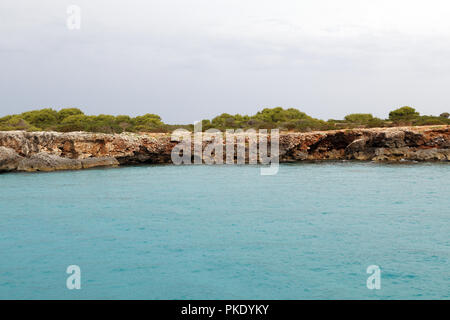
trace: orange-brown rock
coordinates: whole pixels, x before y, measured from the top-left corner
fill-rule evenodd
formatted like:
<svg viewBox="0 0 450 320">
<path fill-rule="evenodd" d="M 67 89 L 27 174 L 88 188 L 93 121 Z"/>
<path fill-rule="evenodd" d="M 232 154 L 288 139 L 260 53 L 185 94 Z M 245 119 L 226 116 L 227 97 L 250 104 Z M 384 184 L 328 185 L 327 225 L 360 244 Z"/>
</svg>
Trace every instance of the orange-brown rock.
<svg viewBox="0 0 450 320">
<path fill-rule="evenodd" d="M 115 134 L 105 134 L 78 132 L 71 133 L 9 131 L 0 133 L 0 171 L 45 171 L 88 168 L 99 166 L 111 166 L 142 163 L 171 163 L 171 150 L 178 143 L 171 140 L 170 134 L 135 134 L 131 133 Z M 342 130 L 302 133 L 280 132 L 280 162 L 292 162 L 306 160 L 349 160 L 382 161 L 450 161 L 450 126 L 426 126 L 422 127 L 403 127 Z"/>
</svg>

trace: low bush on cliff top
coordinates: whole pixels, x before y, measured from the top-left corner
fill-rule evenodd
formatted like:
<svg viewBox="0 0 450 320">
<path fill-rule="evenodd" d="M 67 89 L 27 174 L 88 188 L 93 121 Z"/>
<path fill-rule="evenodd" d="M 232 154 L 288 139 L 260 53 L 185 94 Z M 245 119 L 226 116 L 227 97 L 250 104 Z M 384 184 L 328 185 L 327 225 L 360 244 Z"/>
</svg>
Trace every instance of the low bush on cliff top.
<svg viewBox="0 0 450 320">
<path fill-rule="evenodd" d="M 439 116 L 423 115 L 422 117 L 414 108 L 407 106 L 394 110 L 389 113 L 389 119 L 396 125 L 410 125 L 414 126 L 429 125 L 439 125 L 450 124 L 450 120 L 445 117 L 442 117 L 442 114 Z"/>
<path fill-rule="evenodd" d="M 331 119 L 327 121 L 314 118 L 294 108 L 284 109 L 280 107 L 264 109 L 251 116 L 245 115 L 224 113 L 210 120 L 206 119 L 201 122 L 203 130 L 214 128 L 221 130 L 230 129 L 270 129 L 277 128 L 284 130 L 301 131 L 364 128 L 410 125 L 435 125 L 450 124 L 448 113 L 443 113 L 439 116 L 421 116 L 414 108 L 405 106 L 390 112 L 388 119 L 384 120 L 367 113 L 361 113 L 349 114 L 342 120 Z M 165 124 L 158 115 L 149 113 L 141 116 L 133 117 L 125 115 L 85 115 L 79 108 L 68 108 L 57 111 L 49 108 L 39 110 L 35 110 L 16 115 L 10 115 L 0 118 L 0 131 L 18 130 L 37 131 L 50 130 L 63 132 L 80 131 L 110 133 L 133 132 L 170 132 L 178 128 L 193 130 L 193 124 L 177 125 Z"/>
<path fill-rule="evenodd" d="M 163 123 L 158 115 L 148 114 L 134 118 L 124 115 L 115 116 L 102 114 L 95 116 L 86 115 L 80 110 L 76 108 L 63 109 L 59 111 L 48 109 L 35 110 L 23 113 L 19 115 L 13 115 L 0 118 L 0 130 L 21 130 L 34 131 L 51 130 L 63 132 L 80 131 L 109 133 L 134 132 L 144 131 L 147 132 L 169 132 L 168 126 Z"/>
</svg>

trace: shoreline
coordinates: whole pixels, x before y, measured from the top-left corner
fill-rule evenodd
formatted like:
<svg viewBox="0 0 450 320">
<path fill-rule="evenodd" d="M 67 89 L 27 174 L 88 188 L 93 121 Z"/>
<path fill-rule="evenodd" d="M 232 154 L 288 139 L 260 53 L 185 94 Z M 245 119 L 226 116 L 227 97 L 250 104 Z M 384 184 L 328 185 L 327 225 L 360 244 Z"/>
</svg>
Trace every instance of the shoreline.
<svg viewBox="0 0 450 320">
<path fill-rule="evenodd" d="M 172 148 L 179 143 L 171 139 L 171 135 L 166 133 L 133 133 L 111 134 L 80 132 L 71 132 L 67 133 L 53 132 L 0 131 L 0 172 L 28 172 L 66 170 L 77 170 L 98 167 L 113 167 L 138 164 L 172 164 L 171 155 Z M 288 163 L 306 161 L 337 161 L 346 160 L 394 163 L 419 162 L 440 162 L 445 163 L 450 161 L 450 125 L 432 126 L 347 129 L 324 131 L 300 132 L 280 132 L 279 147 L 280 163 Z M 207 141 L 203 143 L 203 148 L 208 145 Z M 249 147 L 246 143 L 246 155 Z"/>
</svg>

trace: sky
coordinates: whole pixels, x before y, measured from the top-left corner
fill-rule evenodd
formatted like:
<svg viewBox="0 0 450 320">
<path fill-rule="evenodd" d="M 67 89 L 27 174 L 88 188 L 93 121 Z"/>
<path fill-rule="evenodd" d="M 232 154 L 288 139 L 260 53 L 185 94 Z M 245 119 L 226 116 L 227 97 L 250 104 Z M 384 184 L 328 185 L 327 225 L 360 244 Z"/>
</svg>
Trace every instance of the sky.
<svg viewBox="0 0 450 320">
<path fill-rule="evenodd" d="M 386 119 L 389 111 L 405 105 L 413 106 L 422 114 L 438 114 L 450 111 L 450 3 L 446 0 L 289 0 L 70 0 L 0 0 L 0 116 L 48 107 L 54 108 L 77 107 L 89 114 L 127 114 L 132 116 L 155 112 L 167 123 L 188 123 L 226 113 L 253 114 L 265 107 L 293 107 L 321 119 L 340 119 L 351 113 L 370 113 Z M 77 5 L 81 10 L 80 29 L 68 29 L 68 5 Z"/>
</svg>

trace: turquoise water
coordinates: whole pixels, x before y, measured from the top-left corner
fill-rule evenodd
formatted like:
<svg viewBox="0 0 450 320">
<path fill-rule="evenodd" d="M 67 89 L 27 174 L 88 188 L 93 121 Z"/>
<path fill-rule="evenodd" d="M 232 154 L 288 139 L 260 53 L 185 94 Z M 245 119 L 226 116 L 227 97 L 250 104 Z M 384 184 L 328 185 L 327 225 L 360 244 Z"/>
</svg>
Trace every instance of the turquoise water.
<svg viewBox="0 0 450 320">
<path fill-rule="evenodd" d="M 370 163 L 338 163 L 283 164 L 276 176 L 260 176 L 259 168 L 250 166 L 148 166 L 32 174 L 0 174 L 0 299 L 20 299 L 315 299 L 450 299 L 450 164 L 383 165 Z M 67 290 L 66 285 L 66 267 L 77 264 L 81 269 L 81 290 Z M 366 286 L 366 267 L 377 264 L 381 269 L 381 290 L 369 290 Z"/>
</svg>

